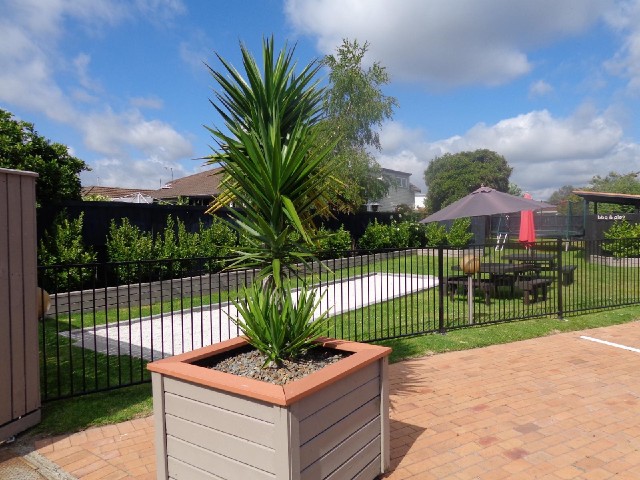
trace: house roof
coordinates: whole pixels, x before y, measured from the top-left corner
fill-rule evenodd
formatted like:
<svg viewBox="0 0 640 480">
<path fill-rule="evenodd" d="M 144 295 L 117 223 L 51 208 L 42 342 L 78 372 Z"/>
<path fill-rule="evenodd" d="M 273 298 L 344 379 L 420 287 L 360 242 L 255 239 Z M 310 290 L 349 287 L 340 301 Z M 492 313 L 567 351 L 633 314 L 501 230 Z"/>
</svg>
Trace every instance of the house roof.
<svg viewBox="0 0 640 480">
<path fill-rule="evenodd" d="M 115 187 L 97 186 L 87 186 L 81 188 L 81 196 L 83 197 L 91 195 L 98 195 L 110 198 L 121 198 L 129 196 L 133 196 L 139 193 L 148 196 L 153 196 L 154 190 Z"/>
<path fill-rule="evenodd" d="M 409 177 L 412 175 L 411 173 L 402 171 L 395 170 L 383 167 L 381 167 L 381 173 L 385 174 L 395 174 L 404 176 Z"/>
<path fill-rule="evenodd" d="M 162 199 L 184 197 L 212 197 L 219 194 L 219 185 L 222 178 L 223 167 L 219 167 L 177 179 L 163 186 L 161 189 L 152 191 L 151 196 L 155 198 Z"/>
</svg>

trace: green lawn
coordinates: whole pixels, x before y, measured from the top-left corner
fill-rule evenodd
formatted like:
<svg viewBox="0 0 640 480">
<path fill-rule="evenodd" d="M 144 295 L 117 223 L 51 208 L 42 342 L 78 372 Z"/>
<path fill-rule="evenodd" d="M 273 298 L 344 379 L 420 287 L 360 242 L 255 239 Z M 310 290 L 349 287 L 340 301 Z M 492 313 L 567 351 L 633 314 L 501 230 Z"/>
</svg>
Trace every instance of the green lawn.
<svg viewBox="0 0 640 480">
<path fill-rule="evenodd" d="M 505 323 L 450 331 L 445 335 L 435 334 L 385 341 L 379 343 L 394 348 L 390 361 L 395 362 L 408 358 L 481 347 L 494 344 L 506 343 L 564 332 L 614 325 L 637 320 L 640 316 L 640 306 L 624 308 L 570 317 L 563 320 L 551 318 L 541 318 L 510 323 Z M 38 435 L 53 435 L 77 431 L 90 427 L 120 422 L 125 420 L 152 414 L 151 386 L 146 384 L 141 385 L 51 402 L 43 404 L 43 422 L 29 432 Z"/>
<path fill-rule="evenodd" d="M 464 295 L 443 299 L 442 325 L 449 333 L 415 336 L 424 332 L 437 332 L 439 328 L 438 308 L 440 304 L 438 289 L 430 289 L 344 313 L 329 320 L 326 333 L 330 336 L 360 341 L 369 341 L 399 336 L 404 338 L 379 342 L 394 347 L 393 361 L 409 357 L 465 348 L 470 348 L 540 336 L 559 331 L 575 330 L 619 323 L 632 320 L 639 316 L 640 306 L 594 313 L 588 310 L 640 303 L 640 267 L 614 267 L 585 262 L 581 249 L 562 252 L 563 264 L 577 265 L 573 284 L 561 287 L 566 315 L 562 322 L 556 318 L 558 283 L 556 278 L 546 301 L 525 305 L 519 292 L 512 296 L 508 288 L 500 288 L 487 306 L 480 295 L 474 301 L 474 326 L 469 328 L 468 302 Z M 42 389 L 45 398 L 71 396 L 79 392 L 107 390 L 114 387 L 148 381 L 149 377 L 145 361 L 131 357 L 125 351 L 109 356 L 76 346 L 59 333 L 73 329 L 143 317 L 227 300 L 236 293 L 223 292 L 210 296 L 179 299 L 154 304 L 46 319 L 40 326 Z M 414 275 L 437 275 L 438 264 L 435 256 L 414 254 L 394 259 L 382 259 L 365 265 L 327 271 L 307 277 L 311 282 L 324 284 L 379 272 L 388 273 L 410 273 Z M 121 388 L 111 393 L 102 393 L 46 404 L 45 412 L 59 404 L 66 405 L 81 401 L 102 403 L 109 398 L 119 399 L 119 392 L 129 391 L 131 405 L 148 405 L 138 411 L 149 414 L 148 384 L 130 388 Z M 111 423 L 115 417 L 94 418 L 93 408 L 88 406 L 86 421 L 78 414 L 77 427 L 55 426 L 58 419 L 47 419 L 40 428 L 48 432 L 67 431 L 101 423 Z M 459 258 L 447 258 L 444 267 L 444 276 L 459 275 L 453 268 L 459 263 Z M 488 247 L 483 261 L 499 261 L 499 253 Z M 529 320 L 509 321 L 528 317 L 534 318 Z M 553 276 L 554 272 L 540 273 Z"/>
</svg>

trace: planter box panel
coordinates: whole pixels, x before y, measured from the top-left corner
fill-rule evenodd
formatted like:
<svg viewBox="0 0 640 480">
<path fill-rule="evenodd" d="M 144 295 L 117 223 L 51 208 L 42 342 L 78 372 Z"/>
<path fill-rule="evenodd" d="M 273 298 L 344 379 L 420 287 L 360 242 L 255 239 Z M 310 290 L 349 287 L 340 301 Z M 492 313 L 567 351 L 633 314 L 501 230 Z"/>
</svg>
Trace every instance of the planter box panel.
<svg viewBox="0 0 640 480">
<path fill-rule="evenodd" d="M 172 473 L 171 477 L 168 477 L 172 480 L 224 480 L 223 478 L 202 470 L 173 458 L 168 458 L 169 469 Z"/>
<path fill-rule="evenodd" d="M 361 400 L 356 396 L 350 396 L 351 402 L 341 402 L 341 405 L 335 405 L 335 409 L 321 410 L 318 414 L 309 418 L 300 424 L 300 445 L 304 445 L 308 442 L 326 437 L 331 439 L 332 431 L 338 432 L 339 436 L 340 429 L 349 428 L 359 428 L 380 414 L 380 397 L 369 398 L 364 405 L 361 405 Z"/>
<path fill-rule="evenodd" d="M 380 446 L 379 442 L 374 441 L 370 443 L 355 456 L 353 456 L 345 463 L 337 469 L 332 472 L 329 476 L 323 477 L 326 480 L 337 480 L 361 478 L 365 478 L 369 479 L 374 478 L 380 473 Z M 374 475 L 365 476 L 363 471 L 367 470 L 372 466 L 376 467 Z M 306 476 L 300 480 L 312 480 L 319 477 Z"/>
<path fill-rule="evenodd" d="M 197 402 L 187 398 L 165 393 L 165 413 L 169 419 L 171 416 L 185 420 L 195 425 L 201 425 L 213 431 L 217 431 L 223 434 L 229 434 L 265 447 L 274 448 L 274 432 L 275 426 L 273 422 L 269 423 L 255 418 L 225 410 L 209 404 Z M 167 425 L 167 435 L 174 434 Z M 272 414 L 274 408 L 268 407 Z M 234 400 L 231 396 L 226 400 Z"/>
<path fill-rule="evenodd" d="M 363 414 L 358 410 L 374 408 L 374 416 L 379 414 L 380 402 L 379 393 L 379 381 L 375 379 L 328 404 L 324 407 L 300 422 L 300 441 L 302 445 L 338 423 L 342 423 L 346 425 L 351 423 L 348 417 L 354 414 L 358 413 L 358 418 Z M 370 417 L 360 424 L 361 426 L 373 417 Z M 365 408 L 368 404 L 370 408 Z"/>
<path fill-rule="evenodd" d="M 244 347 L 247 341 L 241 337 L 155 362 L 147 366 L 152 371 L 157 430 L 156 442 L 159 478 L 193 478 L 254 479 L 271 478 L 280 480 L 323 479 L 345 480 L 355 478 L 370 480 L 386 470 L 389 460 L 389 445 L 387 368 L 390 349 L 364 344 L 326 339 L 321 340 L 326 347 L 351 352 L 351 355 L 304 378 L 283 386 L 235 376 L 198 366 L 205 359 Z"/>
<path fill-rule="evenodd" d="M 273 471 L 274 449 L 259 445 L 248 440 L 208 428 L 202 425 L 179 418 L 167 415 L 166 420 L 167 435 L 210 451 L 215 445 L 215 453 L 262 470 Z M 245 432 L 250 435 L 251 431 Z"/>
<path fill-rule="evenodd" d="M 248 465 L 223 456 L 209 450 L 173 437 L 167 436 L 167 455 L 169 459 L 173 458 L 189 465 L 198 465 L 199 469 L 212 475 L 216 475 L 221 478 L 230 480 L 235 479 L 272 480 L 276 477 L 273 472 L 268 472 L 254 468 Z M 174 478 L 173 472 L 169 471 L 168 478 Z"/>
<path fill-rule="evenodd" d="M 315 414 L 330 403 L 352 392 L 362 386 L 374 380 L 379 381 L 379 367 L 376 361 L 349 376 L 334 383 L 328 388 L 312 396 L 307 397 L 295 404 L 294 411 L 298 419 L 302 422 L 308 417 Z M 365 399 L 361 404 L 366 402 Z"/>
<path fill-rule="evenodd" d="M 231 394 L 224 392 L 219 392 L 213 389 L 204 389 L 200 386 L 187 382 L 167 377 L 164 379 L 164 389 L 165 393 L 169 393 L 223 409 L 242 415 L 246 415 L 265 422 L 274 423 L 274 416 L 272 404 L 256 401 L 239 395 Z M 200 368 L 207 370 L 203 367 L 195 367 Z"/>
<path fill-rule="evenodd" d="M 300 463 L 304 475 L 309 475 L 314 478 L 322 478 L 346 462 L 373 441 L 380 442 L 381 433 L 379 415 L 354 433 L 350 435 L 351 430 L 347 431 L 332 429 L 331 438 L 323 434 L 321 438 L 315 439 L 301 447 L 300 454 Z"/>
<path fill-rule="evenodd" d="M 379 478 L 380 472 L 380 455 L 375 460 L 371 462 L 362 470 L 355 476 L 354 475 L 353 480 L 369 480 L 373 478 Z"/>
</svg>

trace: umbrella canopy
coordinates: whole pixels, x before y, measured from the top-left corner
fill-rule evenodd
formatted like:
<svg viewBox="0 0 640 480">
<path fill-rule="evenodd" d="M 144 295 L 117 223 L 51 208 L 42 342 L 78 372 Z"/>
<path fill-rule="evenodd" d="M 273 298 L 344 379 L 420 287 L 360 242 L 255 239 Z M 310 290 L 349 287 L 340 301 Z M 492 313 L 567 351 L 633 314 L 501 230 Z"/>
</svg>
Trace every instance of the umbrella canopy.
<svg viewBox="0 0 640 480">
<path fill-rule="evenodd" d="M 537 210 L 548 207 L 553 205 L 512 195 L 487 187 L 480 187 L 480 188 L 451 204 L 439 211 L 423 219 L 420 223 L 427 223 L 437 221 L 450 220 L 459 218 L 490 215 L 516 212 L 524 210 Z"/>
<path fill-rule="evenodd" d="M 525 245 L 525 247 L 529 248 L 535 243 L 536 239 L 535 227 L 534 220 L 534 214 L 532 210 L 525 210 L 521 212 L 520 222 L 519 241 Z M 527 199 L 531 199 L 531 195 L 525 193 L 524 198 Z"/>
</svg>

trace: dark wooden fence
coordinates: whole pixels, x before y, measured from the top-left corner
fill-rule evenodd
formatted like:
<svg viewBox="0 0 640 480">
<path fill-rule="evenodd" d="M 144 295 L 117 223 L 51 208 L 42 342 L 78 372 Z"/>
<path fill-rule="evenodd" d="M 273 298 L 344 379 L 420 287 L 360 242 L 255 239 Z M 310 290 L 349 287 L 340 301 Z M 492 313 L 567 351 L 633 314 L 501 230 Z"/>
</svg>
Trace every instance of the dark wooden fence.
<svg viewBox="0 0 640 480">
<path fill-rule="evenodd" d="M 184 223 L 187 231 L 197 232 L 201 223 L 205 226 L 211 226 L 212 216 L 206 213 L 207 206 L 151 204 L 137 204 L 121 202 L 104 202 L 66 201 L 59 204 L 43 205 L 37 210 L 38 239 L 42 239 L 45 231 L 50 230 L 56 217 L 63 211 L 72 220 L 84 214 L 82 235 L 84 244 L 93 248 L 98 254 L 98 261 L 106 261 L 106 242 L 110 225 L 113 220 L 118 222 L 125 218 L 143 231 L 154 234 L 164 232 L 169 215 Z M 388 224 L 393 220 L 400 221 L 404 219 L 400 214 L 389 212 L 359 212 L 355 214 L 338 214 L 321 222 L 328 228 L 337 229 L 342 225 L 356 241 L 362 236 L 368 224 L 376 220 L 380 223 Z M 215 214 L 223 218 L 229 218 L 229 210 L 223 209 Z"/>
<path fill-rule="evenodd" d="M 0 441 L 5 440 L 38 423 L 41 417 L 40 408 L 38 324 L 36 303 L 37 299 L 35 182 L 37 177 L 35 173 L 0 169 Z"/>
</svg>

